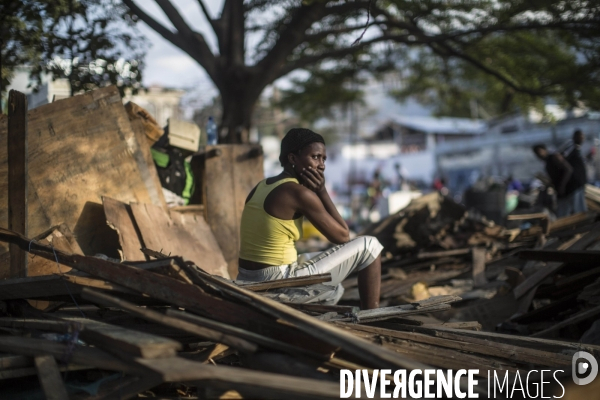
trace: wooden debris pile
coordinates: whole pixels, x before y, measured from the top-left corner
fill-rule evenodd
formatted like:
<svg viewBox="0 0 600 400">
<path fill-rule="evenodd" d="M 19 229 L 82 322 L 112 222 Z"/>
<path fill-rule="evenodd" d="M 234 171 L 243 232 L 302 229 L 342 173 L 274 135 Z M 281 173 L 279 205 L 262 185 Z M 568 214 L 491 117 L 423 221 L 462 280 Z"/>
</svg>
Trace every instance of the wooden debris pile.
<svg viewBox="0 0 600 400">
<path fill-rule="evenodd" d="M 0 240 L 13 243 L 39 257 L 70 267 L 72 271 L 58 275 L 59 286 L 41 285 L 40 277 L 3 280 L 0 284 L 0 295 L 5 316 L 0 319 L 0 378 L 13 382 L 4 393 L 22 395 L 39 380 L 45 394 L 82 399 L 135 398 L 139 395 L 175 398 L 219 398 L 224 395 L 248 398 L 339 398 L 339 375 L 341 369 L 421 369 L 426 368 L 479 369 L 480 397 L 486 397 L 488 370 L 514 377 L 534 369 L 565 370 L 559 376 L 568 379 L 572 354 L 582 349 L 599 357 L 600 347 L 537 338 L 481 332 L 478 322 L 456 323 L 422 322 L 417 315 L 446 312 L 461 298 L 453 295 L 434 297 L 397 306 L 365 311 L 349 306 L 298 304 L 291 307 L 262 296 L 263 287 L 246 288 L 226 279 L 208 274 L 193 263 L 174 257 L 133 265 L 61 251 L 5 229 L 0 229 Z M 29 306 L 31 298 L 49 303 L 44 311 Z M 545 378 L 533 373 L 529 378 L 530 385 Z M 298 285 L 284 280 L 277 285 Z"/>
</svg>

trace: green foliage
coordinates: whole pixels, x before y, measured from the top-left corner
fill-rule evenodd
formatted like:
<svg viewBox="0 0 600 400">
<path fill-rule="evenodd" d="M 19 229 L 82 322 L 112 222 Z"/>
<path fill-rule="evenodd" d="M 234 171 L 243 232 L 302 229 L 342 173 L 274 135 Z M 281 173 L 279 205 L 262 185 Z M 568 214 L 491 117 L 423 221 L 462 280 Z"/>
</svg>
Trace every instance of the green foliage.
<svg viewBox="0 0 600 400">
<path fill-rule="evenodd" d="M 65 78 L 70 81 L 72 94 L 110 84 L 116 84 L 122 93 L 127 86 L 137 90 L 141 81 L 141 63 L 144 53 L 144 42 L 133 28 L 133 23 L 125 13 L 126 9 L 113 0 L 64 0 L 60 1 L 44 0 L 33 1 L 27 0 L 22 1 L 0 0 L 0 28 L 3 40 L 1 47 L 2 65 L 2 92 L 9 83 L 16 67 L 25 66 L 31 71 L 31 77 L 39 84 L 44 73 L 51 72 L 54 79 Z M 123 19 L 129 23 L 129 27 L 124 28 Z"/>
<path fill-rule="evenodd" d="M 525 110 L 531 107 L 542 109 L 544 100 L 550 98 L 566 107 L 584 106 L 600 109 L 600 1 L 588 1 L 466 0 L 454 2 L 444 2 L 436 0 L 380 0 L 371 3 L 371 24 L 363 42 L 375 42 L 359 51 L 370 53 L 371 63 L 356 65 L 356 69 L 370 72 L 375 69 L 393 71 L 400 76 L 403 87 L 390 93 L 400 101 L 412 97 L 433 108 L 438 115 L 462 117 L 473 116 L 473 105 L 477 104 L 479 115 L 494 116 L 520 109 Z M 346 101 L 345 93 L 339 93 L 339 81 L 330 77 L 335 76 L 336 65 L 329 62 L 325 80 L 320 66 L 306 67 L 311 77 L 302 81 L 294 80 L 294 89 L 286 94 L 289 98 L 285 104 L 310 118 L 328 115 L 328 109 Z M 327 46 L 336 47 L 343 38 L 343 34 L 307 47 L 312 53 Z M 326 22 L 341 30 L 340 21 L 334 18 Z M 344 76 L 347 63 L 340 69 L 340 76 Z"/>
<path fill-rule="evenodd" d="M 291 78 L 292 88 L 281 90 L 282 97 L 279 106 L 297 113 L 301 121 L 307 123 L 313 123 L 321 118 L 332 118 L 335 106 L 344 107 L 354 102 L 362 102 L 363 92 L 359 88 L 360 84 L 364 82 L 364 78 L 358 76 L 359 70 L 352 68 L 340 68 L 328 69 L 318 65 L 308 69 L 309 76 L 305 78 Z"/>
</svg>

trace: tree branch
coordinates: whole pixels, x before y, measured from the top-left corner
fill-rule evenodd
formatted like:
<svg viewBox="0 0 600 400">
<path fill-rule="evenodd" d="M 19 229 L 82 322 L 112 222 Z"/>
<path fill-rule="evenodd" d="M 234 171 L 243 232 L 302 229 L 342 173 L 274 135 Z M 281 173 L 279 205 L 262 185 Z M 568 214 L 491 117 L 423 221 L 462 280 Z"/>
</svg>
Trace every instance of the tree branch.
<svg viewBox="0 0 600 400">
<path fill-rule="evenodd" d="M 275 79 L 281 78 L 294 70 L 305 68 L 320 61 L 327 59 L 338 59 L 358 52 L 364 48 L 376 43 L 391 40 L 398 40 L 400 36 L 392 35 L 382 35 L 382 36 L 366 41 L 358 43 L 357 45 L 333 50 L 321 53 L 316 55 L 306 56 L 287 63 L 284 67 L 280 69 L 278 75 Z M 407 38 L 403 34 L 402 38 Z"/>
<path fill-rule="evenodd" d="M 216 71 L 216 58 L 208 46 L 203 36 L 190 28 L 178 12 L 168 0 L 155 0 L 163 10 L 178 31 L 178 33 L 173 32 L 169 29 L 165 27 L 147 14 L 131 0 L 123 0 L 124 4 L 147 25 L 173 44 L 188 54 L 204 68 L 213 81 L 217 80 Z"/>
<path fill-rule="evenodd" d="M 179 47 L 182 45 L 181 40 L 176 34 L 164 26 L 147 14 L 132 1 L 134 0 L 123 0 L 123 2 L 129 9 L 136 16 L 164 38 L 169 41 L 176 46 Z"/>
<path fill-rule="evenodd" d="M 180 34 L 187 38 L 191 38 L 194 36 L 192 30 L 177 10 L 169 0 L 154 0 L 160 7 Z"/>
<path fill-rule="evenodd" d="M 221 27 L 218 19 L 213 19 L 210 13 L 203 0 L 198 0 L 199 5 L 205 17 L 211 26 L 214 32 L 218 39 L 219 41 L 220 39 L 221 32 L 220 31 Z"/>
<path fill-rule="evenodd" d="M 540 96 L 548 94 L 543 91 L 528 89 L 518 85 L 499 72 L 488 67 L 476 59 L 464 53 L 458 51 L 448 44 L 443 42 L 441 43 L 433 43 L 429 47 L 436 53 L 440 55 L 449 55 L 463 60 L 469 63 L 483 72 L 494 77 L 516 91 L 534 96 Z M 436 45 L 441 46 L 448 54 L 442 54 L 441 50 L 436 48 Z"/>
</svg>

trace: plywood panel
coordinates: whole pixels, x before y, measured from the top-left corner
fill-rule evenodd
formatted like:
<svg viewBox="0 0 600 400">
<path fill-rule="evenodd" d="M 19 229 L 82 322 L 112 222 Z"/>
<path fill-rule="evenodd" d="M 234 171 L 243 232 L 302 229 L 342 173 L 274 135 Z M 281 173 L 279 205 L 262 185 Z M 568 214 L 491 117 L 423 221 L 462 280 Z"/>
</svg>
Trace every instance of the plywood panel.
<svg viewBox="0 0 600 400">
<path fill-rule="evenodd" d="M 28 212 L 29 216 L 28 228 L 30 236 L 34 236 L 53 226 L 64 222 L 77 234 L 75 227 L 86 203 L 100 203 L 103 194 L 125 202 L 160 202 L 155 176 L 151 172 L 122 104 L 120 95 L 115 87 L 108 87 L 29 110 L 28 115 L 29 181 Z M 7 130 L 5 117 L 0 119 L 0 226 L 7 227 L 7 189 L 6 140 Z M 7 250 L 0 248 L 0 253 Z M 87 226 L 79 228 L 85 230 Z"/>
<path fill-rule="evenodd" d="M 131 204 L 131 209 L 144 246 L 152 250 L 159 251 L 163 254 L 182 257 L 193 262 L 207 272 L 229 278 L 222 255 L 216 243 L 209 238 L 202 238 L 202 233 L 209 235 L 210 230 L 202 226 L 203 219 L 192 220 L 180 216 L 173 221 L 165 210 L 159 206 L 148 204 Z M 198 225 L 191 228 L 187 227 L 194 224 Z"/>
<path fill-rule="evenodd" d="M 117 232 L 122 251 L 122 259 L 128 261 L 139 261 L 146 260 L 145 254 L 140 250 L 143 246 L 131 216 L 131 209 L 128 205 L 108 197 L 103 197 L 104 212 L 109 226 Z"/>
<path fill-rule="evenodd" d="M 213 150 L 220 150 L 220 155 L 206 158 L 203 185 L 205 212 L 208 224 L 213 232 L 227 262 L 229 273 L 234 279 L 237 275 L 240 240 L 240 226 L 241 216 L 247 196 L 257 183 L 264 178 L 262 149 L 259 145 L 228 145 L 206 146 L 206 153 L 210 155 Z"/>
</svg>

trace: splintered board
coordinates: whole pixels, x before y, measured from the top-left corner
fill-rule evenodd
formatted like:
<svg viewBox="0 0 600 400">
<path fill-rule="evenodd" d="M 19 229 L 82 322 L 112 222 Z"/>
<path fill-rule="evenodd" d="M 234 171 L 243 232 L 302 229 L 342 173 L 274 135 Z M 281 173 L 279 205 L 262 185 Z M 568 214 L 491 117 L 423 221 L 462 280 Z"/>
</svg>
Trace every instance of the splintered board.
<svg viewBox="0 0 600 400">
<path fill-rule="evenodd" d="M 162 194 L 158 192 L 157 176 L 153 165 L 148 165 L 128 118 L 116 87 L 111 86 L 35 108 L 28 112 L 28 168 L 29 172 L 28 187 L 28 233 L 33 237 L 53 226 L 64 223 L 77 234 L 76 224 L 81 231 L 95 231 L 95 226 L 90 222 L 86 225 L 87 217 L 80 221 L 85 205 L 101 203 L 101 196 L 106 195 L 125 202 L 131 201 L 161 204 Z M 0 118 L 0 198 L 0 226 L 8 226 L 7 180 L 7 125 L 6 118 Z M 7 247 L 1 243 L 0 253 L 7 252 Z M 83 251 L 87 253 L 85 245 L 80 243 Z"/>
<path fill-rule="evenodd" d="M 250 192 L 264 177 L 263 157 L 260 146 L 254 145 L 238 145 L 228 145 L 206 146 L 206 153 L 210 154 L 211 150 L 220 150 L 220 155 L 206 158 L 203 181 L 203 193 L 206 217 L 208 224 L 213 232 L 227 262 L 229 273 L 234 279 L 238 272 L 238 262 L 240 243 L 240 222 L 246 198 Z"/>
<path fill-rule="evenodd" d="M 112 212 L 106 214 L 113 227 L 118 230 L 121 237 L 121 244 L 124 254 L 135 254 L 135 250 L 141 245 L 149 249 L 169 255 L 180 256 L 187 260 L 192 261 L 206 272 L 228 278 L 227 264 L 213 234 L 201 215 L 184 215 L 173 211 L 170 216 L 164 209 L 157 205 L 132 203 L 131 205 L 120 205 L 121 210 L 131 209 L 132 220 L 127 221 L 127 214 L 122 211 L 120 220 L 113 216 L 117 203 L 113 200 L 105 198 L 105 205 L 111 204 Z"/>
</svg>

